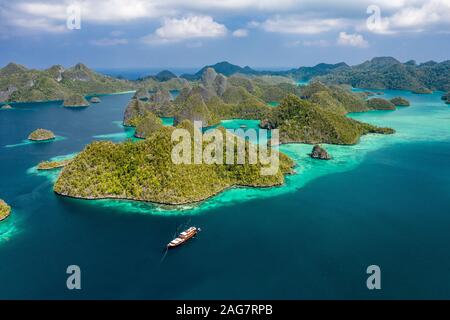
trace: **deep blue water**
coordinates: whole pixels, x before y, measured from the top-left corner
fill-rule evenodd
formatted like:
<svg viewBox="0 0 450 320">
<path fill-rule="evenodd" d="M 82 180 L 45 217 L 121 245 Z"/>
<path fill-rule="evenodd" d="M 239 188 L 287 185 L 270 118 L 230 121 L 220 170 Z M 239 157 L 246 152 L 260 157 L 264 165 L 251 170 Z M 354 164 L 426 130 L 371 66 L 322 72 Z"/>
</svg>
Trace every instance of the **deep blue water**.
<svg viewBox="0 0 450 320">
<path fill-rule="evenodd" d="M 102 97 L 102 103 L 80 110 L 64 109 L 58 102 L 16 105 L 14 110 L 0 111 L 0 197 L 13 207 L 13 215 L 0 225 L 0 298 L 151 298 L 155 299 L 204 298 L 280 298 L 293 299 L 316 298 L 450 298 L 450 192 L 450 140 L 428 141 L 404 140 L 381 147 L 365 154 L 362 161 L 350 171 L 327 174 L 285 194 L 212 207 L 189 218 L 189 212 L 179 216 L 154 215 L 150 206 L 147 214 L 127 212 L 117 205 L 108 207 L 57 196 L 52 192 L 52 182 L 44 176 L 30 174 L 29 169 L 43 160 L 80 151 L 95 136 L 120 133 L 127 134 L 118 124 L 131 94 Z M 190 220 L 203 229 L 198 237 L 183 247 L 168 253 L 163 260 L 164 246 L 172 237 L 177 226 Z M 20 144 L 30 132 L 39 127 L 49 129 L 65 139 L 51 143 L 25 144 L 7 148 L 3 146 Z M 66 290 L 66 267 L 72 264 L 80 265 L 82 272 L 82 291 Z M 382 273 L 382 291 L 369 291 L 366 287 L 366 267 L 373 264 L 380 265 Z M 413 106 L 390 115 L 404 115 L 414 119 L 415 112 L 426 112 Z M 450 112 L 439 104 L 438 108 L 450 119 Z M 389 112 L 380 116 L 389 122 Z M 306 154 L 310 147 L 300 150 Z"/>
</svg>

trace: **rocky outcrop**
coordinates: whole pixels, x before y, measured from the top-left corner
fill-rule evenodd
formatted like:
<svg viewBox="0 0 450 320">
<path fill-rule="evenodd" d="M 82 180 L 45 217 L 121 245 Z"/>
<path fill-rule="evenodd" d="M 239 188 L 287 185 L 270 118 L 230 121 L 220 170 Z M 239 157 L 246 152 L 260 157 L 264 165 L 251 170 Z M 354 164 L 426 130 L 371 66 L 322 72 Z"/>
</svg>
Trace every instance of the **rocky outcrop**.
<svg viewBox="0 0 450 320">
<path fill-rule="evenodd" d="M 392 103 L 396 106 L 410 106 L 410 102 L 407 100 L 401 97 L 396 97 L 394 98 L 393 98 L 389 101 Z"/>
<path fill-rule="evenodd" d="M 311 158 L 323 160 L 331 160 L 332 158 L 325 149 L 318 145 L 315 145 L 312 150 L 311 155 L 310 153 Z"/>
<path fill-rule="evenodd" d="M 214 81 L 217 76 L 217 75 L 216 71 L 212 68 L 208 68 L 203 72 L 201 80 L 203 85 L 206 87 L 211 86 L 214 84 Z"/>
<path fill-rule="evenodd" d="M 89 102 L 86 100 L 84 96 L 78 94 L 74 94 L 64 99 L 63 106 L 66 107 L 87 107 L 89 106 Z"/>
<path fill-rule="evenodd" d="M 44 129 L 38 129 L 34 131 L 28 136 L 28 138 L 29 140 L 34 141 L 46 141 L 54 139 L 55 137 L 54 133 L 52 131 Z"/>
<path fill-rule="evenodd" d="M 149 91 L 145 88 L 141 88 L 137 90 L 133 97 L 133 98 L 138 99 L 142 101 L 148 101 L 150 100 L 150 96 Z"/>
<path fill-rule="evenodd" d="M 8 101 L 13 93 L 18 90 L 16 86 L 12 85 L 8 85 L 6 89 L 4 90 L 0 90 L 0 102 L 3 102 Z"/>
<path fill-rule="evenodd" d="M 102 100 L 98 97 L 92 97 L 89 101 L 92 103 L 100 103 L 101 101 Z"/>
<path fill-rule="evenodd" d="M 62 76 L 65 70 L 63 66 L 59 65 L 55 65 L 48 69 L 47 68 L 47 72 L 52 76 L 52 78 L 58 82 L 60 82 L 63 78 L 63 76 Z"/>
<path fill-rule="evenodd" d="M 214 83 L 213 85 L 217 95 L 222 96 L 225 91 L 226 91 L 227 87 L 227 78 L 221 74 L 217 75 L 214 81 Z"/>
<path fill-rule="evenodd" d="M 200 94 L 191 92 L 184 102 L 182 106 L 180 111 L 175 115 L 174 120 L 174 124 L 175 126 L 179 124 L 184 120 L 188 120 L 192 122 L 197 121 L 201 121 L 203 127 L 211 126 L 219 123 L 220 121 L 208 108 Z"/>
<path fill-rule="evenodd" d="M 94 80 L 95 76 L 94 72 L 91 70 L 85 65 L 81 63 L 77 63 L 74 67 L 68 69 L 62 74 L 63 78 L 68 80 L 75 81 L 87 82 L 92 81 Z"/>
<path fill-rule="evenodd" d="M 126 126 L 136 126 L 137 124 L 136 122 L 138 118 L 143 117 L 146 113 L 146 112 L 150 111 L 150 107 L 148 103 L 144 103 L 144 102 L 138 99 L 132 99 L 127 106 L 125 110 L 124 116 L 123 123 Z"/>
<path fill-rule="evenodd" d="M 11 109 L 13 108 L 9 105 L 3 105 L 0 109 L 4 110 Z"/>
</svg>

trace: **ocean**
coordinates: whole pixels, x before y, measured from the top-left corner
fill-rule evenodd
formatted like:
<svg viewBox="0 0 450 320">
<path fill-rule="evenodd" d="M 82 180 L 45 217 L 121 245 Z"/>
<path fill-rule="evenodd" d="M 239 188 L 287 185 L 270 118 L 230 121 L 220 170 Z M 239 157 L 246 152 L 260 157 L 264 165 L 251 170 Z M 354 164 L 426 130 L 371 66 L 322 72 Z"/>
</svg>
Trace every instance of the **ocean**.
<svg viewBox="0 0 450 320">
<path fill-rule="evenodd" d="M 266 299 L 420 299 L 450 299 L 450 256 L 448 252 L 450 217 L 450 107 L 440 100 L 441 92 L 420 96 L 406 91 L 384 90 L 384 98 L 402 96 L 411 101 L 411 107 L 400 107 L 395 111 L 375 111 L 348 115 L 359 120 L 396 129 L 395 136 L 367 135 L 355 146 L 324 145 L 334 158 L 330 161 L 318 161 L 308 157 L 313 146 L 301 144 L 283 145 L 279 148 L 297 161 L 296 174 L 288 177 L 285 186 L 268 189 L 234 188 L 202 203 L 174 209 L 134 202 L 105 200 L 89 201 L 70 199 L 55 195 L 51 189 L 58 172 L 38 173 L 35 168 L 40 161 L 73 156 L 93 140 L 121 141 L 132 137 L 134 131 L 121 125 L 124 109 L 132 94 L 101 96 L 102 102 L 79 110 L 63 108 L 59 102 L 13 104 L 14 110 L 0 110 L 0 197 L 13 207 L 12 215 L 0 225 L 0 299 Z M 201 227 L 202 231 L 196 238 L 180 248 L 165 253 L 165 247 L 179 227 L 187 224 Z M 59 139 L 49 143 L 30 143 L 25 140 L 31 131 L 41 127 L 55 132 Z M 368 290 L 366 268 L 377 264 L 381 271 L 381 290 Z M 81 290 L 67 290 L 68 265 L 78 265 L 81 270 Z M 223 125 L 233 129 L 245 124 L 255 128 L 256 121 L 228 120 Z"/>
</svg>

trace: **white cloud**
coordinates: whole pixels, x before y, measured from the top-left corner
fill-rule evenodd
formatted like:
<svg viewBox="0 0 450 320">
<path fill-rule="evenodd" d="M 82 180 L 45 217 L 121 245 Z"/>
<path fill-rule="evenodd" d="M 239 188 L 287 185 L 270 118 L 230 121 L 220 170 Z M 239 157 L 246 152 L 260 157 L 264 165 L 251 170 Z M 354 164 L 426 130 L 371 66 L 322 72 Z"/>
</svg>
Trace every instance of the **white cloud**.
<svg viewBox="0 0 450 320">
<path fill-rule="evenodd" d="M 235 29 L 237 30 L 233 31 L 232 35 L 235 37 L 247 37 L 249 33 L 247 29 Z"/>
<path fill-rule="evenodd" d="M 124 45 L 128 44 L 128 40 L 123 38 L 103 38 L 101 39 L 93 40 L 90 42 L 92 45 L 99 46 L 107 46 Z"/>
<path fill-rule="evenodd" d="M 284 45 L 287 47 L 296 47 L 300 46 L 309 47 L 326 47 L 330 46 L 330 42 L 326 40 L 320 39 L 322 40 L 297 40 L 288 42 Z"/>
<path fill-rule="evenodd" d="M 326 47 L 330 45 L 329 41 L 325 40 L 306 40 L 301 42 L 303 46 L 312 47 Z"/>
<path fill-rule="evenodd" d="M 317 34 L 334 30 L 338 28 L 342 28 L 348 25 L 348 21 L 344 19 L 331 19 L 327 18 L 323 19 L 315 18 L 310 18 L 302 16 L 276 16 L 261 23 L 260 27 L 266 31 L 271 32 L 290 34 Z"/>
<path fill-rule="evenodd" d="M 123 35 L 124 33 L 125 32 L 118 30 L 114 30 L 116 31 L 113 31 L 109 34 L 113 37 L 119 37 Z"/>
<path fill-rule="evenodd" d="M 247 28 L 260 27 L 269 32 L 297 34 L 315 34 L 352 27 L 357 31 L 368 31 L 365 23 L 368 16 L 366 10 L 369 5 L 374 4 L 380 6 L 382 18 L 377 28 L 371 31 L 379 33 L 417 32 L 433 30 L 450 31 L 450 0 L 342 0 L 338 1 L 326 0 L 276 0 L 159 0 L 18 0 L 12 1 L 0 0 L 0 28 L 2 33 L 11 34 L 15 28 L 32 32 L 48 32 L 55 33 L 62 32 L 67 16 L 67 6 L 77 2 L 81 9 L 82 29 L 86 23 L 107 24 L 112 25 L 131 22 L 137 20 L 145 21 L 158 19 L 179 17 L 189 13 L 195 16 L 214 16 L 225 15 L 229 17 L 246 15 L 251 12 L 258 16 L 264 15 L 262 20 L 249 22 Z"/>
<path fill-rule="evenodd" d="M 355 47 L 364 48 L 368 47 L 368 42 L 364 39 L 362 35 L 358 34 L 348 34 L 345 32 L 340 32 L 337 41 L 338 44 L 344 46 L 351 46 Z"/>
<path fill-rule="evenodd" d="M 225 36 L 227 32 L 227 28 L 222 24 L 215 22 L 211 16 L 187 16 L 179 19 L 175 18 L 167 19 L 163 20 L 163 25 L 152 34 L 143 38 L 143 41 L 150 44 L 160 44 L 173 42 L 177 42 L 190 39 L 207 38 L 215 38 Z"/>
<path fill-rule="evenodd" d="M 48 20 L 40 18 L 13 18 L 8 21 L 8 26 L 17 28 L 22 29 L 26 29 L 30 30 L 34 33 L 38 33 L 42 32 L 55 34 L 67 32 L 68 30 L 65 24 L 58 24 Z"/>
</svg>

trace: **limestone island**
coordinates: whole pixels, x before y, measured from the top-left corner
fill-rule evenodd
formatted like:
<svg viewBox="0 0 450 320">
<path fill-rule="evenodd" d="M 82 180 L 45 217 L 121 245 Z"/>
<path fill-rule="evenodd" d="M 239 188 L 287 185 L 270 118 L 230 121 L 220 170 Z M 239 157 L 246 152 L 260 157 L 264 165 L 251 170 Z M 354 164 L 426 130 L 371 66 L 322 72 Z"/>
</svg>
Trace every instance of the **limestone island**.
<svg viewBox="0 0 450 320">
<path fill-rule="evenodd" d="M 315 145 L 312 150 L 311 154 L 310 155 L 311 158 L 323 160 L 331 160 L 332 158 L 324 148 L 318 145 Z"/>
<path fill-rule="evenodd" d="M 11 207 L 5 202 L 1 199 L 0 200 L 0 221 L 2 221 L 6 219 L 10 214 L 11 210 Z"/>
<path fill-rule="evenodd" d="M 410 106 L 410 102 L 408 100 L 401 97 L 395 97 L 391 99 L 390 102 L 396 106 L 401 106 L 405 107 L 406 106 Z"/>
<path fill-rule="evenodd" d="M 34 141 L 47 141 L 55 139 L 55 136 L 53 132 L 49 130 L 43 129 L 38 129 L 34 131 L 28 136 L 28 138 L 29 140 Z"/>
<path fill-rule="evenodd" d="M 323 143 L 345 145 L 349 145 L 356 144 L 361 136 L 369 133 L 388 134 L 393 134 L 395 130 L 388 128 L 382 128 L 369 124 L 357 121 L 335 112 L 319 107 L 308 101 L 300 98 L 294 95 L 288 95 L 281 103 L 279 107 L 275 109 L 267 120 L 271 127 L 279 129 L 279 135 L 280 143 L 299 143 L 316 144 Z"/>
<path fill-rule="evenodd" d="M 12 109 L 12 106 L 7 104 L 8 105 L 3 105 L 0 109 L 5 110 Z"/>
<path fill-rule="evenodd" d="M 100 103 L 101 101 L 102 100 L 98 97 L 93 97 L 88 100 L 92 103 Z"/>
<path fill-rule="evenodd" d="M 37 169 L 38 170 L 51 170 L 64 167 L 65 166 L 73 160 L 71 159 L 66 159 L 68 160 L 54 161 L 44 161 L 38 164 Z"/>
<path fill-rule="evenodd" d="M 370 106 L 368 107 L 374 110 L 396 110 L 395 104 L 393 102 L 380 98 L 372 98 L 367 101 L 367 105 Z"/>
<path fill-rule="evenodd" d="M 286 174 L 292 173 L 293 160 L 279 152 L 279 164 L 273 175 L 263 175 L 260 170 L 267 167 L 258 160 L 255 164 L 249 164 L 247 156 L 244 164 L 236 164 L 237 148 L 230 164 L 194 164 L 190 148 L 186 155 L 190 163 L 175 164 L 172 160 L 172 150 L 178 143 L 171 140 L 171 135 L 175 128 L 162 126 L 143 140 L 135 142 L 129 141 L 116 144 L 109 141 L 99 141 L 91 143 L 68 164 L 63 168 L 54 186 L 54 192 L 63 196 L 86 199 L 118 199 L 144 201 L 162 204 L 177 205 L 198 202 L 209 198 L 229 188 L 242 186 L 249 187 L 272 187 L 284 184 Z M 188 120 L 184 120 L 176 127 L 188 130 L 191 134 L 191 146 L 194 142 L 194 130 L 199 130 Z M 224 162 L 226 155 L 226 149 L 229 139 L 233 139 L 236 144 L 238 137 L 225 134 L 226 130 L 220 126 L 224 139 Z M 250 147 L 250 142 L 243 141 L 247 155 Z M 278 151 L 268 148 L 270 153 Z"/>
<path fill-rule="evenodd" d="M 85 97 L 79 94 L 74 94 L 64 99 L 63 106 L 66 107 L 87 107 L 89 106 L 89 102 L 85 99 Z"/>
</svg>

